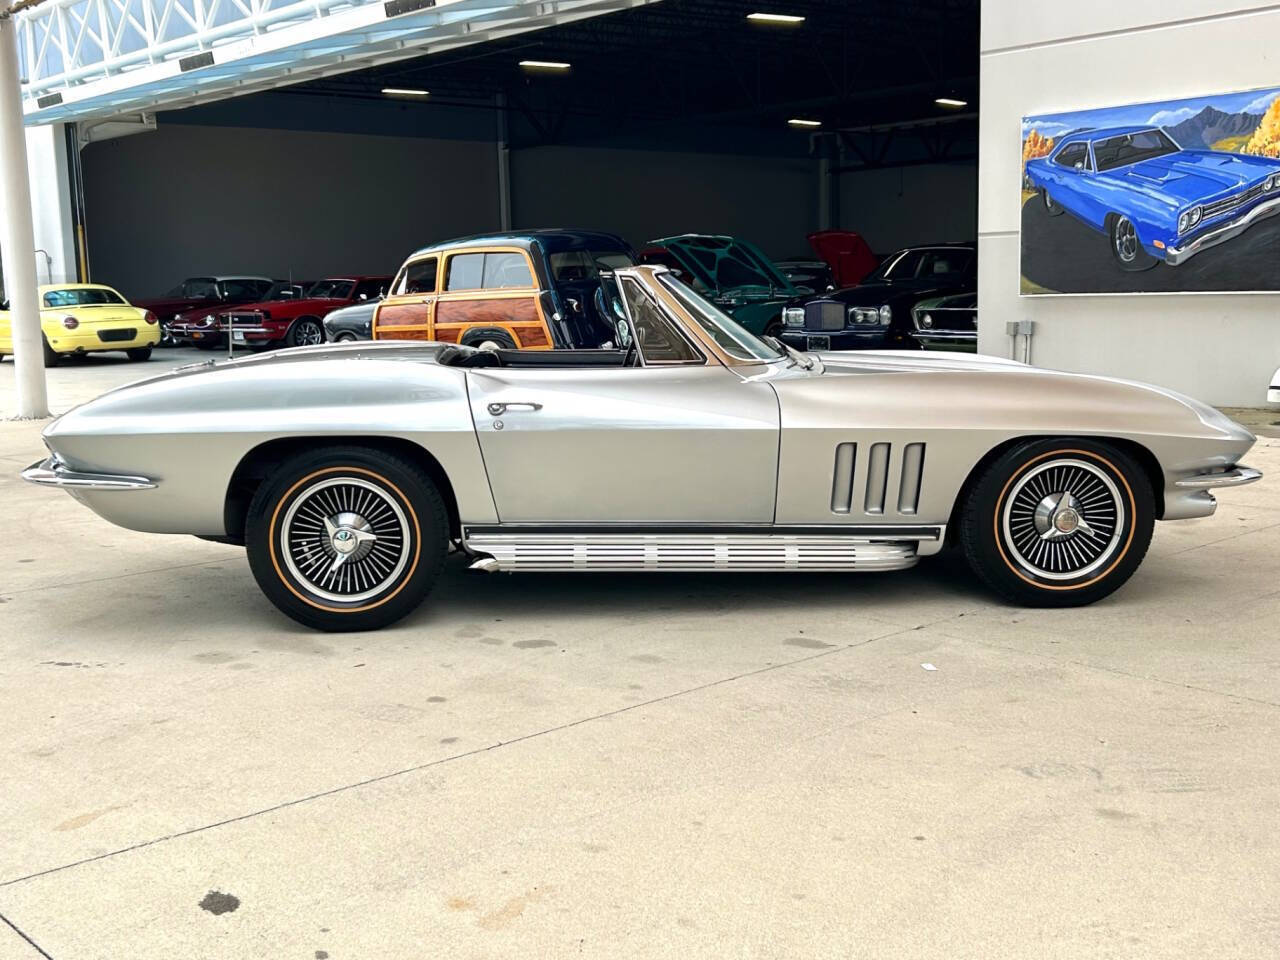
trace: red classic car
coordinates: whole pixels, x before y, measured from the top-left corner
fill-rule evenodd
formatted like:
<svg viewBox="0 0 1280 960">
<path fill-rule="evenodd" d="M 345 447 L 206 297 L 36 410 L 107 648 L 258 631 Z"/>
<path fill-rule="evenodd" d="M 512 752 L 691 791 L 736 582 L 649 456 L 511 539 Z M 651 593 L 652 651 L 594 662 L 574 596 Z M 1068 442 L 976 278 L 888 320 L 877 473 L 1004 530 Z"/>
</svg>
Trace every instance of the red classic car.
<svg viewBox="0 0 1280 960">
<path fill-rule="evenodd" d="M 194 343 L 197 347 L 210 348 L 224 344 L 229 331 L 233 343 L 262 347 L 281 342 L 289 346 L 301 346 L 323 343 L 325 338 L 322 322 L 327 314 L 339 308 L 379 297 L 390 283 L 389 276 L 332 277 L 309 284 L 280 283 L 261 301 L 211 313 L 198 310 L 189 312 L 170 324 L 170 332 L 179 342 Z"/>
</svg>

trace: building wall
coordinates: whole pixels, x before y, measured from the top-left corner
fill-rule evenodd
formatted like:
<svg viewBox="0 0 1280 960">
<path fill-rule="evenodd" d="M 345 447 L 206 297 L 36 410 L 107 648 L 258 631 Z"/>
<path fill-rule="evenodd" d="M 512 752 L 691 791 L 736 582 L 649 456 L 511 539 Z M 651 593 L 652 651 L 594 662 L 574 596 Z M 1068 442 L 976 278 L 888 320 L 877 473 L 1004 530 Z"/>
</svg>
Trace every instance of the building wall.
<svg viewBox="0 0 1280 960">
<path fill-rule="evenodd" d="M 491 188 L 496 178 L 496 152 L 491 143 L 223 127 L 163 125 L 155 132 L 90 144 L 83 152 L 87 228 L 92 277 L 137 298 L 162 292 L 186 276 L 238 272 L 307 279 L 338 273 L 392 274 L 410 251 L 432 240 L 497 228 L 497 204 Z"/>
<path fill-rule="evenodd" d="M 1263 406 L 1270 376 L 1280 362 L 1280 294 L 1098 296 L 1019 298 L 1020 119 L 1029 114 L 1177 98 L 1278 84 L 1280 77 L 1274 42 L 1280 35 L 1280 11 L 1275 4 L 1240 0 L 1078 0 L 1070 4 L 1027 3 L 1022 0 L 988 0 L 982 4 L 981 102 L 979 188 L 979 349 L 986 354 L 1010 355 L 1005 322 L 1017 319 L 1034 319 L 1033 361 L 1046 366 L 1139 379 L 1181 390 L 1216 404 Z"/>
<path fill-rule="evenodd" d="M 518 150 L 511 153 L 513 225 L 520 227 L 556 225 L 590 227 L 617 232 L 638 246 L 653 238 L 691 232 L 738 235 L 757 243 L 769 256 L 784 257 L 806 249 L 805 237 L 817 224 L 817 163 L 808 159 L 551 146 Z"/>
<path fill-rule="evenodd" d="M 839 177 L 840 227 L 859 232 L 875 251 L 886 254 L 906 246 L 955 241 L 973 241 L 977 228 L 977 166 L 972 162 L 913 166 L 845 173 Z"/>
</svg>

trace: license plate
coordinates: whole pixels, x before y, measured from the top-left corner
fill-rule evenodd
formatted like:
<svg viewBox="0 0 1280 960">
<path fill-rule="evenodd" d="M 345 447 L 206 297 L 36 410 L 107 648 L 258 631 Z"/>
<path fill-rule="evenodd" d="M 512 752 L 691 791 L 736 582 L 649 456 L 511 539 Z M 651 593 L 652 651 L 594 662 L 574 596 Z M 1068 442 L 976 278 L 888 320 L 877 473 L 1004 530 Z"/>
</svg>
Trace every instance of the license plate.
<svg viewBox="0 0 1280 960">
<path fill-rule="evenodd" d="M 830 350 L 830 336 L 808 336 L 806 339 L 806 348 L 809 350 Z"/>
<path fill-rule="evenodd" d="M 240 331 L 233 331 L 232 336 L 233 343 L 246 343 L 244 332 Z"/>
</svg>

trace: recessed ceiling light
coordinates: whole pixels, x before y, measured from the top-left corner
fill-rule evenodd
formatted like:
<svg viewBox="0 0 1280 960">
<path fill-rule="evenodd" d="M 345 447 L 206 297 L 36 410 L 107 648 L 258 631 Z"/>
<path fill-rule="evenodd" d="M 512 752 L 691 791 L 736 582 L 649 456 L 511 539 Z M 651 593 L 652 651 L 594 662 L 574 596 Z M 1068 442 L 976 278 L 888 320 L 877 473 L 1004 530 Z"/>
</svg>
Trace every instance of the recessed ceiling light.
<svg viewBox="0 0 1280 960">
<path fill-rule="evenodd" d="M 554 70 L 570 70 L 571 64 L 567 62 L 535 60 L 521 60 L 518 65 L 527 69 Z"/>
<path fill-rule="evenodd" d="M 776 13 L 760 12 L 753 12 L 747 16 L 747 19 L 752 21 L 782 24 L 797 24 L 805 21 L 805 16 L 800 16 Z"/>
<path fill-rule="evenodd" d="M 968 101 L 950 97 L 937 97 L 935 102 L 938 106 L 955 109 L 962 108 L 968 105 Z"/>
<path fill-rule="evenodd" d="M 787 121 L 789 126 L 803 128 L 815 128 L 821 126 L 821 121 L 813 119 L 793 118 Z"/>
<path fill-rule="evenodd" d="M 381 92 L 385 95 L 390 96 L 399 96 L 424 97 L 429 95 L 429 91 L 424 89 L 406 88 L 383 88 Z"/>
</svg>

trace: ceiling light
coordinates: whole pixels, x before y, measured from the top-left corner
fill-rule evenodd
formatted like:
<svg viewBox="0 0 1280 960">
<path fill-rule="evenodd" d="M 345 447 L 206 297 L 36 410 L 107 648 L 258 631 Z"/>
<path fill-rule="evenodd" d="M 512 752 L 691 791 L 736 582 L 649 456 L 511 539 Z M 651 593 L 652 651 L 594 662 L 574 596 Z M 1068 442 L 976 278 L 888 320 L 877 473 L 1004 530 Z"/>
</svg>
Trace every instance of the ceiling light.
<svg viewBox="0 0 1280 960">
<path fill-rule="evenodd" d="M 968 106 L 968 101 L 950 97 L 939 97 L 935 99 L 935 104 L 942 107 L 957 109 Z"/>
<path fill-rule="evenodd" d="M 755 12 L 748 15 L 747 19 L 751 21 L 781 24 L 798 24 L 804 22 L 805 17 L 801 16 L 775 13 L 759 12 Z"/>
<path fill-rule="evenodd" d="M 389 96 L 401 96 L 424 97 L 429 95 L 429 91 L 424 89 L 404 88 L 391 88 L 382 88 L 382 94 Z"/>
<path fill-rule="evenodd" d="M 812 119 L 792 118 L 787 121 L 789 126 L 801 128 L 815 128 L 821 126 L 821 121 Z"/>
<path fill-rule="evenodd" d="M 535 60 L 521 60 L 518 65 L 527 69 L 556 70 L 566 70 L 570 69 L 571 64 L 566 62 Z"/>
</svg>

